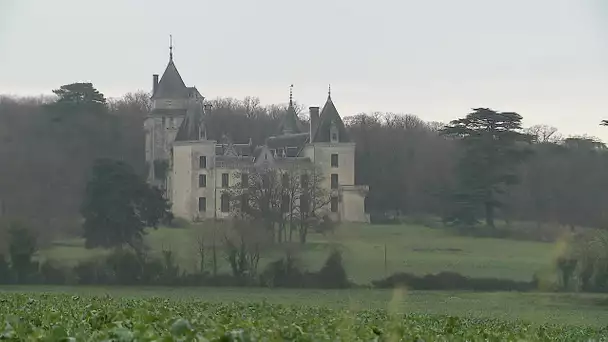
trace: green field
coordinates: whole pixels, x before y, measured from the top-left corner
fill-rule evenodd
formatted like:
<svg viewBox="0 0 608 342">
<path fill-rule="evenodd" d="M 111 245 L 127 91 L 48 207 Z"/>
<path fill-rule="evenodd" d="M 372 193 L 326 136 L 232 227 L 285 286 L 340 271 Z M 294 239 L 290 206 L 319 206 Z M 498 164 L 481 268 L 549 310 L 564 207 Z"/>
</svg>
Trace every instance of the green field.
<svg viewBox="0 0 608 342">
<path fill-rule="evenodd" d="M 492 293 L 358 289 L 325 291 L 252 288 L 74 287 L 0 286 L 0 328 L 0 338 L 52 340 L 73 337 L 77 340 L 204 340 L 218 340 L 233 333 L 258 340 L 277 341 L 289 340 L 312 341 L 332 340 L 355 341 L 389 341 L 419 337 L 425 340 L 524 340 L 560 341 L 598 339 L 608 335 L 608 295 L 497 292 Z M 332 234 L 325 236 L 313 234 L 306 245 L 273 246 L 263 252 L 260 267 L 284 255 L 285 249 L 296 250 L 305 267 L 314 271 L 321 266 L 332 248 L 339 247 L 343 253 L 349 277 L 360 285 L 399 271 L 421 274 L 453 271 L 470 276 L 530 280 L 535 273 L 549 269 L 560 244 L 458 236 L 445 230 L 412 225 L 343 225 Z M 181 267 L 191 270 L 197 268 L 197 238 L 206 231 L 204 227 L 192 227 L 185 229 L 162 228 L 151 232 L 145 239 L 150 251 L 157 254 L 164 249 L 173 250 Z M 39 257 L 73 265 L 80 260 L 102 256 L 109 251 L 84 249 L 81 239 L 62 239 L 41 251 Z M 228 271 L 223 256 L 220 252 L 221 270 Z"/>
<path fill-rule="evenodd" d="M 349 275 L 353 281 L 364 284 L 394 272 L 403 271 L 419 274 L 434 273 L 444 271 L 455 271 L 467 276 L 505 278 L 528 281 L 538 271 L 549 267 L 557 248 L 555 244 L 547 243 L 486 238 L 476 238 L 453 235 L 443 230 L 414 225 L 342 225 L 332 234 L 325 236 L 311 233 L 308 244 L 301 246 L 294 244 L 288 248 L 297 248 L 301 259 L 305 267 L 311 270 L 319 269 L 333 246 L 339 246 L 343 251 Z M 170 249 L 175 253 L 180 266 L 191 270 L 197 268 L 197 237 L 200 232 L 198 228 L 180 229 L 161 228 L 153 231 L 145 238 L 153 253 L 157 253 L 163 249 Z M 50 248 L 41 252 L 41 257 L 58 261 L 65 264 L 73 264 L 80 260 L 101 255 L 108 252 L 103 250 L 85 250 L 81 239 L 56 240 Z M 262 253 L 261 270 L 266 263 L 284 255 L 283 247 L 275 247 Z M 219 255 L 220 269 L 228 270 L 223 255 Z"/>
<path fill-rule="evenodd" d="M 597 340 L 608 338 L 608 297 L 595 295 L 549 295 L 545 294 L 412 292 L 368 290 L 338 291 L 248 289 L 212 289 L 114 288 L 110 289 L 79 287 L 2 287 L 0 293 L 0 339 L 57 341 L 72 337 L 76 340 L 165 341 L 189 340 L 234 341 L 262 340 L 273 341 L 295 340 L 300 341 L 372 341 L 376 337 L 388 341 L 420 338 L 427 341 L 444 340 L 509 340 L 548 341 Z M 244 339 L 225 339 L 234 335 Z"/>
</svg>

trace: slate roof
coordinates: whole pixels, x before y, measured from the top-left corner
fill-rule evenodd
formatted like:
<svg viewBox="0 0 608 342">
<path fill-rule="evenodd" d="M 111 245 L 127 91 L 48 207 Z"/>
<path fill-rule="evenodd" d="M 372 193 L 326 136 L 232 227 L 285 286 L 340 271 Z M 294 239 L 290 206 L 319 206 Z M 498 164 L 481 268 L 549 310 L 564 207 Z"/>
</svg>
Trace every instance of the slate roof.
<svg viewBox="0 0 608 342">
<path fill-rule="evenodd" d="M 215 152 L 216 156 L 253 156 L 254 152 L 254 147 L 249 144 L 241 144 L 225 143 L 221 143 L 216 145 Z"/>
<path fill-rule="evenodd" d="M 286 134 L 278 136 L 269 137 L 267 140 L 267 144 L 270 148 L 283 147 L 295 147 L 302 146 L 305 144 L 308 137 L 308 133 L 297 133 L 295 134 Z"/>
<path fill-rule="evenodd" d="M 163 98 L 177 99 L 182 98 L 188 98 L 190 91 L 186 86 L 177 69 L 171 57 L 170 60 L 160 80 L 156 90 L 152 96 L 152 99 Z"/>
<path fill-rule="evenodd" d="M 281 122 L 279 126 L 279 132 L 286 134 L 300 133 L 302 132 L 299 126 L 299 120 L 292 102 L 291 99 L 286 113 Z"/>
<path fill-rule="evenodd" d="M 151 111 L 152 116 L 153 115 L 172 116 L 185 116 L 187 112 L 187 109 L 183 108 L 170 108 L 172 109 L 164 108 L 156 108 Z"/>
<path fill-rule="evenodd" d="M 187 112 L 185 117 L 180 126 L 176 135 L 175 141 L 197 141 L 204 137 L 204 125 L 203 121 L 204 117 L 204 112 L 203 107 L 201 103 L 197 101 L 191 100 L 189 104 Z"/>
<path fill-rule="evenodd" d="M 320 142 L 330 142 L 330 128 L 333 123 L 338 130 L 339 136 L 339 142 L 348 142 L 350 141 L 344 124 L 331 98 L 331 95 L 329 95 L 325 104 L 321 111 L 317 125 L 314 130 L 312 141 L 313 143 Z"/>
</svg>

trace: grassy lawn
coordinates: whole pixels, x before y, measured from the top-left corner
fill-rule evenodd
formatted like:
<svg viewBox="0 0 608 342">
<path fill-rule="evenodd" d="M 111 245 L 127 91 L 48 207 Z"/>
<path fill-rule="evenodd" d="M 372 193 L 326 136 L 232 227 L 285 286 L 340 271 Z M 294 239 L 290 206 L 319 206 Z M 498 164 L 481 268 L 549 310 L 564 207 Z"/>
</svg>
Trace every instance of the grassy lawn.
<svg viewBox="0 0 608 342">
<path fill-rule="evenodd" d="M 548 267 L 556 250 L 556 244 L 546 243 L 486 238 L 475 238 L 452 235 L 443 230 L 414 225 L 345 225 L 340 226 L 333 234 L 326 236 L 311 233 L 308 244 L 299 247 L 299 256 L 305 267 L 315 271 L 321 266 L 333 246 L 339 246 L 343 251 L 346 264 L 350 276 L 356 283 L 367 283 L 391 273 L 401 271 L 423 274 L 444 271 L 455 271 L 467 276 L 507 278 L 518 280 L 530 280 L 535 272 Z M 151 232 L 145 239 L 153 253 L 159 253 L 163 248 L 173 250 L 181 267 L 192 270 L 196 268 L 198 263 L 197 250 L 197 235 L 201 232 L 195 228 L 172 229 L 162 228 Z M 41 251 L 41 258 L 49 258 L 65 264 L 74 264 L 80 260 L 99 256 L 108 252 L 103 250 L 85 250 L 81 239 L 69 239 L 55 242 L 51 248 Z M 260 270 L 269 262 L 283 255 L 284 251 L 279 248 L 274 248 L 263 253 L 260 265 Z M 221 270 L 228 270 L 223 254 L 219 252 L 218 257 Z M 385 262 L 385 247 L 387 257 Z"/>
<path fill-rule="evenodd" d="M 445 314 L 466 317 L 495 318 L 506 320 L 523 320 L 538 324 L 549 323 L 594 326 L 605 326 L 608 321 L 608 295 L 598 295 L 526 293 L 496 293 L 401 291 L 359 289 L 355 290 L 299 290 L 248 288 L 193 288 L 111 287 L 107 288 L 91 287 L 6 286 L 0 288 L 0 292 L 37 293 L 66 293 L 85 296 L 102 296 L 109 295 L 116 298 L 160 297 L 178 301 L 187 301 L 198 300 L 215 303 L 243 302 L 248 303 L 267 302 L 273 304 L 312 306 L 320 306 L 338 309 L 360 310 L 369 309 L 386 309 L 396 312 L 424 314 Z"/>
</svg>

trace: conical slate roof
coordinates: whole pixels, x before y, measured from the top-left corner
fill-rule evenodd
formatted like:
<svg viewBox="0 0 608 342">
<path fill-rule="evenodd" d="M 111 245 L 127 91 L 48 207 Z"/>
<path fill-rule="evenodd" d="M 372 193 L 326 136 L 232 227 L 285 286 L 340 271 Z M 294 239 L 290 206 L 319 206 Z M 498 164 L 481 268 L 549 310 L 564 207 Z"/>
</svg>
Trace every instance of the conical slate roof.
<svg viewBox="0 0 608 342">
<path fill-rule="evenodd" d="M 292 102 L 290 99 L 290 103 L 286 113 L 281 122 L 279 126 L 279 132 L 283 134 L 290 134 L 301 133 L 301 131 L 298 122 L 299 120 Z"/>
<path fill-rule="evenodd" d="M 347 134 L 345 126 L 329 94 L 326 103 L 321 111 L 317 125 L 314 129 L 311 142 L 330 142 L 330 129 L 333 123 L 338 130 L 339 142 L 348 142 L 350 141 Z"/>
<path fill-rule="evenodd" d="M 203 107 L 201 103 L 195 100 L 191 100 L 185 117 L 180 126 L 176 135 L 175 141 L 197 141 L 205 138 L 204 123 L 203 121 L 204 117 L 204 112 Z"/>
<path fill-rule="evenodd" d="M 156 90 L 152 96 L 152 99 L 161 98 L 175 99 L 182 98 L 187 98 L 189 91 L 181 77 L 171 57 L 170 60 L 160 80 Z"/>
</svg>

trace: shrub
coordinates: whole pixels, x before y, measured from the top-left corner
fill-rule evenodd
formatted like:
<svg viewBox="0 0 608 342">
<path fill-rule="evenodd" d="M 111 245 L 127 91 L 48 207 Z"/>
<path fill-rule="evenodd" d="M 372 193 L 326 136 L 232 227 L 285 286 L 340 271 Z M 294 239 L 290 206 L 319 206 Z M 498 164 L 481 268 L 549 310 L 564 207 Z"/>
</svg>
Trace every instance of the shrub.
<svg viewBox="0 0 608 342">
<path fill-rule="evenodd" d="M 108 271 L 108 270 L 100 261 L 92 260 L 80 261 L 73 269 L 73 272 L 77 283 L 82 285 L 105 284 L 109 284 L 111 281 L 111 276 Z"/>
<path fill-rule="evenodd" d="M 346 270 L 344 269 L 342 254 L 338 249 L 333 249 L 326 261 L 324 265 L 318 273 L 317 275 L 318 279 L 318 285 L 323 288 L 346 288 L 351 285 L 348 279 Z"/>
<path fill-rule="evenodd" d="M 266 268 L 260 277 L 261 285 L 267 287 L 283 287 L 294 288 L 301 287 L 305 283 L 304 278 L 305 276 L 299 265 L 299 261 L 292 253 L 287 253 L 285 257 L 268 264 Z"/>
<path fill-rule="evenodd" d="M 115 284 L 126 285 L 131 285 L 138 284 L 142 278 L 143 268 L 139 258 L 132 252 L 121 249 L 117 249 L 105 259 L 105 265 L 110 273 L 113 281 Z"/>
<path fill-rule="evenodd" d="M 572 235 L 567 238 L 565 243 L 566 247 L 560 255 L 555 259 L 555 265 L 561 281 L 561 285 L 563 289 L 571 289 L 592 292 L 604 292 L 608 291 L 608 232 L 601 230 L 594 230 Z"/>
<path fill-rule="evenodd" d="M 55 266 L 52 262 L 47 260 L 41 264 L 40 269 L 40 280 L 45 284 L 61 285 L 67 283 L 68 275 L 66 270 L 62 268 Z"/>
<path fill-rule="evenodd" d="M 4 255 L 0 253 L 0 284 L 9 284 L 11 281 L 11 272 L 9 264 Z"/>
<path fill-rule="evenodd" d="M 470 278 L 454 272 L 441 272 L 437 274 L 428 274 L 424 276 L 419 276 L 408 273 L 396 273 L 384 279 L 372 281 L 373 286 L 377 288 L 393 288 L 403 286 L 415 290 L 461 290 L 484 291 L 529 291 L 536 288 L 536 281 L 524 282 L 505 279 L 489 278 Z"/>
<path fill-rule="evenodd" d="M 374 212 L 370 213 L 370 223 L 373 224 L 384 224 L 382 225 L 391 224 L 400 224 L 401 222 L 398 216 L 394 214 L 379 212 Z"/>
</svg>

